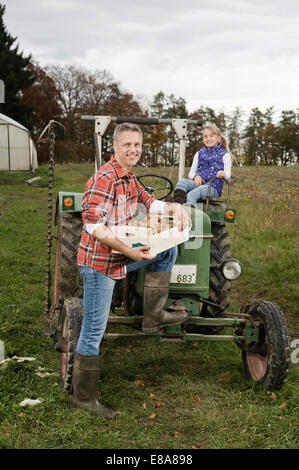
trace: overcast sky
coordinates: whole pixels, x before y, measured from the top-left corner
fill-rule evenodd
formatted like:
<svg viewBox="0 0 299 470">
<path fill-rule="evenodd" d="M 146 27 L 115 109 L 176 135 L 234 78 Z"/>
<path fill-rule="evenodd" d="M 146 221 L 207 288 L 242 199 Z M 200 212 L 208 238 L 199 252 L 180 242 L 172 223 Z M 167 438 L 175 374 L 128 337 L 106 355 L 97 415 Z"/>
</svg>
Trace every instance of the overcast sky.
<svg viewBox="0 0 299 470">
<path fill-rule="evenodd" d="M 26 54 L 31 53 L 42 67 L 49 64 L 77 64 L 91 69 L 109 70 L 124 90 L 149 100 L 159 91 L 185 98 L 190 112 L 202 105 L 229 112 L 239 105 L 245 112 L 257 106 L 263 111 L 273 104 L 276 110 L 299 108 L 298 84 L 299 80 L 299 0 L 92 0 L 0 0 L 6 7 L 4 20 L 9 32 L 17 37 L 20 48 Z"/>
</svg>

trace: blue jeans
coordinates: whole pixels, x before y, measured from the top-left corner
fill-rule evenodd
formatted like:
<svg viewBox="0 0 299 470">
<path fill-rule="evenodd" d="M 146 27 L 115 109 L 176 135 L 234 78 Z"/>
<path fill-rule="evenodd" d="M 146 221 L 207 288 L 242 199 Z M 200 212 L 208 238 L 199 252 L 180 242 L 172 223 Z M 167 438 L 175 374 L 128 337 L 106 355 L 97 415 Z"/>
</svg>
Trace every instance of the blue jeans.
<svg viewBox="0 0 299 470">
<path fill-rule="evenodd" d="M 177 184 L 175 189 L 181 189 L 187 193 L 186 200 L 186 204 L 191 204 L 195 206 L 198 201 L 203 198 L 206 198 L 208 194 L 208 183 L 201 186 L 196 186 L 193 180 L 187 179 L 181 179 Z M 210 197 L 215 198 L 219 198 L 218 191 L 211 185 L 210 193 Z"/>
<path fill-rule="evenodd" d="M 98 271 L 88 267 L 78 267 L 83 279 L 84 290 L 83 297 L 83 301 L 84 313 L 80 335 L 77 345 L 76 351 L 82 355 L 100 355 L 100 344 L 105 332 L 109 316 L 115 280 L 106 276 Z M 127 264 L 127 272 L 135 271 L 147 265 L 151 264 L 150 270 L 154 272 L 171 272 L 177 256 L 177 246 L 158 254 L 153 260 L 145 260 L 140 262 L 129 260 Z"/>
</svg>

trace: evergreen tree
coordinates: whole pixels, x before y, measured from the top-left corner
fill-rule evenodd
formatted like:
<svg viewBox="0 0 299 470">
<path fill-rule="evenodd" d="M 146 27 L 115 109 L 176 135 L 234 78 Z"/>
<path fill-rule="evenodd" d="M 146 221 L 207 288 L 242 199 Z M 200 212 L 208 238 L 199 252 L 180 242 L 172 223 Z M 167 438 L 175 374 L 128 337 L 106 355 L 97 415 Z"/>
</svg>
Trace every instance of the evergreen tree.
<svg viewBox="0 0 299 470">
<path fill-rule="evenodd" d="M 241 141 L 241 136 L 242 122 L 243 124 L 242 118 L 243 114 L 242 110 L 237 106 L 232 113 L 228 118 L 227 135 L 230 149 L 234 156 L 237 162 L 240 163 L 241 161 L 242 146 Z"/>
<path fill-rule="evenodd" d="M 261 111 L 257 107 L 252 109 L 249 117 L 247 126 L 244 130 L 243 136 L 244 140 L 244 148 L 246 157 L 245 158 L 244 163 L 248 165 L 255 165 L 260 163 L 260 134 L 259 129 L 263 128 L 265 124 L 265 117 Z"/>
<path fill-rule="evenodd" d="M 295 111 L 291 110 L 283 110 L 281 114 L 278 131 L 278 137 L 277 139 L 279 147 L 279 159 L 281 165 L 289 165 L 298 164 L 299 160 L 299 123 L 298 114 L 296 115 Z"/>
<path fill-rule="evenodd" d="M 0 111 L 19 122 L 31 130 L 32 128 L 32 108 L 25 106 L 22 100 L 22 90 L 30 86 L 35 81 L 35 76 L 32 70 L 28 67 L 30 62 L 31 56 L 25 57 L 19 51 L 19 45 L 14 45 L 16 38 L 9 34 L 4 24 L 3 18 L 5 11 L 5 6 L 0 3 L 0 79 L 2 79 L 5 85 L 5 103 L 0 104 Z"/>
</svg>

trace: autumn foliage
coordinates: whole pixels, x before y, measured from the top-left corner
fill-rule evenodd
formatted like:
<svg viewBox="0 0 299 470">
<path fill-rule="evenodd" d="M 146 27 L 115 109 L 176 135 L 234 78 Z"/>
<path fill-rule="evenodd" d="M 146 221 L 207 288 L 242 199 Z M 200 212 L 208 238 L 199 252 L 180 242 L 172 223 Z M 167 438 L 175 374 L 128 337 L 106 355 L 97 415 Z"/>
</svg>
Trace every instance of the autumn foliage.
<svg viewBox="0 0 299 470">
<path fill-rule="evenodd" d="M 70 161 L 81 162 L 94 160 L 94 122 L 80 120 L 83 115 L 135 116 L 139 117 L 178 118 L 200 120 L 204 123 L 215 123 L 227 138 L 231 150 L 235 158 L 235 163 L 243 165 L 291 165 L 298 164 L 299 146 L 299 114 L 292 110 L 282 111 L 278 117 L 273 106 L 264 112 L 254 107 L 247 118 L 238 106 L 231 113 L 217 112 L 209 107 L 203 106 L 190 113 L 187 108 L 186 101 L 181 97 L 176 98 L 173 94 L 167 95 L 160 90 L 147 105 L 132 94 L 122 90 L 121 86 L 107 70 L 97 70 L 93 71 L 73 65 L 60 66 L 54 65 L 42 69 L 38 64 L 30 64 L 36 78 L 35 82 L 23 92 L 23 103 L 32 107 L 34 125 L 32 130 L 35 140 L 50 119 L 59 120 L 65 127 L 65 135 L 57 138 L 56 159 L 59 163 Z M 179 141 L 171 125 L 143 126 L 144 139 L 143 156 L 140 164 L 146 167 L 165 166 L 174 166 L 178 164 L 179 150 Z M 189 126 L 186 156 L 186 165 L 190 167 L 195 152 L 202 146 L 201 135 L 201 128 L 197 126 Z M 105 161 L 111 156 L 113 123 L 108 128 L 103 140 L 103 157 Z M 47 148 L 40 146 L 39 151 L 39 163 L 47 161 Z"/>
<path fill-rule="evenodd" d="M 18 121 L 30 130 L 35 142 L 50 120 L 59 121 L 65 128 L 64 135 L 58 133 L 55 154 L 55 160 L 60 163 L 70 161 L 78 162 L 93 161 L 95 156 L 94 139 L 94 123 L 80 120 L 82 115 L 97 115 L 146 117 L 195 119 L 218 126 L 227 139 L 236 163 L 248 165 L 298 165 L 299 145 L 299 117 L 298 110 L 283 110 L 278 117 L 273 106 L 263 112 L 257 108 L 252 109 L 247 118 L 237 105 L 231 112 L 216 111 L 206 105 L 190 112 L 185 99 L 159 91 L 149 101 L 142 97 L 138 98 L 128 91 L 123 89 L 120 83 L 106 70 L 91 70 L 75 65 L 53 65 L 42 68 L 31 56 L 24 57 L 16 43 L 17 38 L 10 35 L 5 26 L 4 21 L 5 6 L 0 4 L 0 78 L 5 84 L 6 103 L 0 105 L 0 112 Z M 179 149 L 178 139 L 171 125 L 143 126 L 144 139 L 143 156 L 139 163 L 145 167 L 168 166 L 178 165 Z M 186 165 L 190 166 L 195 152 L 201 147 L 201 129 L 197 126 L 189 126 L 186 156 Z M 111 151 L 113 125 L 109 125 L 103 140 L 102 150 L 104 160 L 109 158 Z M 38 162 L 43 163 L 48 161 L 48 147 L 41 144 L 38 148 Z"/>
</svg>

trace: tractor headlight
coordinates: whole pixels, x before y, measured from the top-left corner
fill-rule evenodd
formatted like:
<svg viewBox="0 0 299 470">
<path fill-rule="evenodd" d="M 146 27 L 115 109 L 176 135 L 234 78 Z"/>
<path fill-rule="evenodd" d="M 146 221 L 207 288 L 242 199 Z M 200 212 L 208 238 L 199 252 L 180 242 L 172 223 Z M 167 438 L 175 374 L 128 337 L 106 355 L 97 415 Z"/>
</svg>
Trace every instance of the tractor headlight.
<svg viewBox="0 0 299 470">
<path fill-rule="evenodd" d="M 241 265 L 239 261 L 235 259 L 230 258 L 228 259 L 222 263 L 221 267 L 221 271 L 224 277 L 228 280 L 235 280 L 239 278 L 241 274 L 242 270 L 242 269 Z"/>
</svg>

